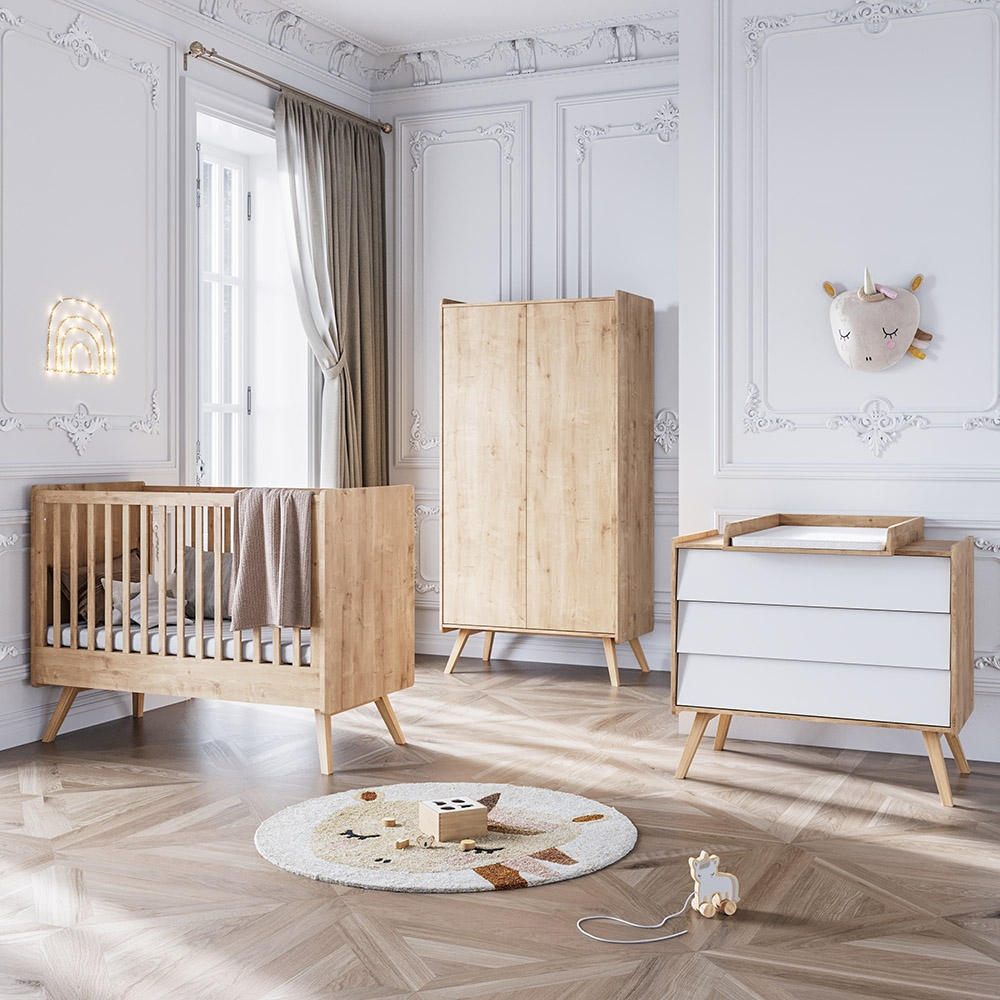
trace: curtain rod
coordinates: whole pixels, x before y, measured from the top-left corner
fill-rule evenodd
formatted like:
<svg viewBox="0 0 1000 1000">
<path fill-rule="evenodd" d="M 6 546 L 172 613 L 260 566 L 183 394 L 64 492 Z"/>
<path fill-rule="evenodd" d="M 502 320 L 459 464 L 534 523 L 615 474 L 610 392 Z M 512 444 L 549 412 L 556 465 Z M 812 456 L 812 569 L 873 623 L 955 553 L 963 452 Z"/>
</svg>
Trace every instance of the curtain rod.
<svg viewBox="0 0 1000 1000">
<path fill-rule="evenodd" d="M 188 50 L 184 55 L 184 70 L 188 71 L 188 57 L 208 60 L 240 75 L 279 91 L 283 89 L 295 92 L 321 104 L 375 127 L 385 134 L 393 133 L 393 125 L 379 120 L 373 120 L 293 87 L 244 65 L 219 55 L 215 48 L 209 49 L 198 41 L 192 41 Z"/>
</svg>

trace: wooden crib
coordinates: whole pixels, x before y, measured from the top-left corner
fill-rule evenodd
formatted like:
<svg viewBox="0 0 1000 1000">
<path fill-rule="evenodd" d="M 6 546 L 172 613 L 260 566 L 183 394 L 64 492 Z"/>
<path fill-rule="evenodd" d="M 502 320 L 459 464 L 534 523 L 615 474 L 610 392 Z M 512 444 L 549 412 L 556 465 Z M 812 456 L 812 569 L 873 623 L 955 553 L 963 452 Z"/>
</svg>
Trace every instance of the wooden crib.
<svg viewBox="0 0 1000 1000">
<path fill-rule="evenodd" d="M 139 482 L 34 486 L 31 495 L 31 685 L 60 685 L 64 688 L 42 741 L 53 742 L 77 695 L 87 689 L 132 691 L 134 716 L 142 717 L 144 693 L 312 708 L 315 712 L 321 773 L 332 774 L 332 715 L 373 701 L 397 745 L 406 743 L 387 696 L 414 684 L 414 503 L 412 486 L 312 491 L 311 628 L 266 628 L 235 632 L 215 609 L 225 609 L 231 568 L 234 488 L 151 487 Z M 169 623 L 168 578 L 175 574 L 176 622 Z"/>
</svg>

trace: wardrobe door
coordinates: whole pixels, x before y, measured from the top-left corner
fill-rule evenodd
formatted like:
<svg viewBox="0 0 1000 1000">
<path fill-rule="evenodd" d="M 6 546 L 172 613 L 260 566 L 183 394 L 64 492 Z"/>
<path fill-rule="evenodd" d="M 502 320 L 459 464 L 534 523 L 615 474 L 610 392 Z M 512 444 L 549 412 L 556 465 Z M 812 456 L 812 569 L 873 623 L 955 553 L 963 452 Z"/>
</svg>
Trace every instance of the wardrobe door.
<svg viewBox="0 0 1000 1000">
<path fill-rule="evenodd" d="M 528 303 L 527 398 L 527 583 L 528 628 L 548 630 L 611 633 L 615 632 L 617 578 L 616 449 L 617 432 L 615 300 L 600 299 Z"/>
<path fill-rule="evenodd" d="M 525 307 L 522 303 L 479 305 L 445 305 L 442 309 L 442 594 L 441 613 L 443 626 L 490 626 L 513 629 L 525 627 Z"/>
</svg>

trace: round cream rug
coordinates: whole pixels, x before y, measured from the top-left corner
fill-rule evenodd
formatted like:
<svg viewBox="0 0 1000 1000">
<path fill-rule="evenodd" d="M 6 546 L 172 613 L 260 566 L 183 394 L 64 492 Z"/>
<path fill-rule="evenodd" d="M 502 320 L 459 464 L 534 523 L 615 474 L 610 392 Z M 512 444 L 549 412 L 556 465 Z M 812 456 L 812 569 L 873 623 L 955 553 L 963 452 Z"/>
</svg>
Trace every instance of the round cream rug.
<svg viewBox="0 0 1000 1000">
<path fill-rule="evenodd" d="M 257 850 L 269 862 L 292 873 L 317 880 L 359 887 L 412 892 L 464 892 L 518 888 L 574 878 L 606 867 L 630 852 L 638 835 L 631 821 L 618 811 L 587 798 L 552 790 L 504 784 L 452 783 L 389 784 L 316 798 L 286 808 L 261 824 L 254 837 Z"/>
</svg>

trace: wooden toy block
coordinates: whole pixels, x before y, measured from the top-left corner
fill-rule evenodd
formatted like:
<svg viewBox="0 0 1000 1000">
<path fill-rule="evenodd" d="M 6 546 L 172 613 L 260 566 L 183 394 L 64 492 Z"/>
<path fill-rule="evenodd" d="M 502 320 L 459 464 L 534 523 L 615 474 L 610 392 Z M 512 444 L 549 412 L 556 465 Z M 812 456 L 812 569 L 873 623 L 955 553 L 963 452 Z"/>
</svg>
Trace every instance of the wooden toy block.
<svg viewBox="0 0 1000 1000">
<path fill-rule="evenodd" d="M 397 820 L 393 817 L 384 817 L 381 822 L 383 827 L 393 827 L 397 826 Z"/>
<path fill-rule="evenodd" d="M 395 842 L 395 849 L 402 849 L 410 847 L 410 839 L 402 839 Z"/>
<path fill-rule="evenodd" d="M 420 801 L 419 806 L 419 827 L 422 832 L 433 836 L 439 841 L 454 841 L 477 836 L 485 836 L 487 832 L 487 807 L 478 801 L 463 797 L 455 797 Z"/>
<path fill-rule="evenodd" d="M 694 884 L 691 902 L 692 908 L 698 910 L 704 917 L 713 918 L 718 911 L 731 916 L 737 911 L 739 899 L 739 882 L 734 874 L 718 871 L 719 857 L 702 850 L 697 858 L 689 858 L 689 867 Z"/>
<path fill-rule="evenodd" d="M 476 846 L 476 841 L 473 839 L 462 839 L 460 845 L 462 851 L 467 851 L 474 850 Z"/>
</svg>

